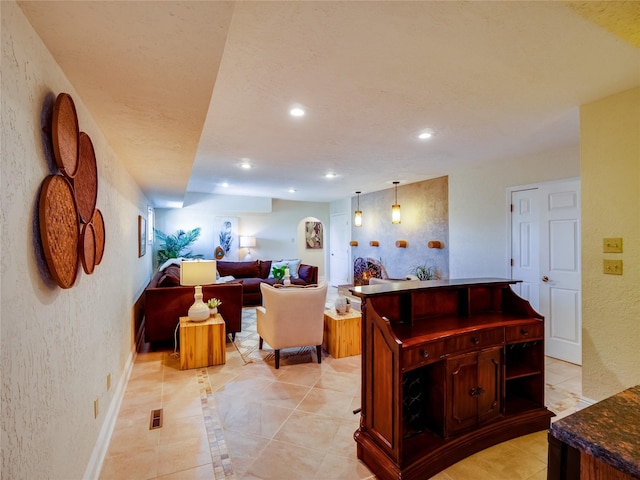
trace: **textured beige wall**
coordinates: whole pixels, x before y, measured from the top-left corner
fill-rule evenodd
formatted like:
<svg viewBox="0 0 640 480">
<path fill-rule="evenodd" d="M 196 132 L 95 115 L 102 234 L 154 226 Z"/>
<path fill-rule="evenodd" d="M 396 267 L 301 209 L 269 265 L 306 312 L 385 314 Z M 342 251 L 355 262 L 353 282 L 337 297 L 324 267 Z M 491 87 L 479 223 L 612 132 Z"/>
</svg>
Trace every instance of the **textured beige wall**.
<svg viewBox="0 0 640 480">
<path fill-rule="evenodd" d="M 452 278 L 497 277 L 510 277 L 510 270 L 507 260 L 510 252 L 508 224 L 507 197 L 507 188 L 570 178 L 579 177 L 579 147 L 576 145 L 524 157 L 493 161 L 477 168 L 453 172 L 449 176 L 449 200 L 450 268 Z"/>
<path fill-rule="evenodd" d="M 581 141 L 583 285 L 583 397 L 598 401 L 640 381 L 640 87 L 582 106 L 581 111 Z M 605 259 L 623 259 L 623 276 L 603 275 L 601 262 Z M 622 237 L 624 252 L 620 254 L 603 254 L 603 237 Z"/>
<path fill-rule="evenodd" d="M 351 247 L 352 262 L 358 257 L 380 259 L 390 278 L 403 278 L 410 273 L 414 267 L 425 264 L 436 267 L 443 278 L 449 278 L 448 184 L 447 176 L 398 186 L 397 200 L 401 207 L 401 224 L 391 224 L 391 207 L 395 201 L 395 188 L 390 188 L 360 195 L 360 208 L 363 213 L 363 223 L 361 227 L 351 226 L 352 240 L 358 241 L 358 247 Z M 428 249 L 428 242 L 433 240 L 444 242 L 445 249 Z M 399 240 L 407 241 L 407 248 L 399 248 L 394 244 Z M 356 197 L 351 198 L 351 213 L 356 210 L 357 201 Z M 379 247 L 370 246 L 371 241 L 379 241 Z"/>
<path fill-rule="evenodd" d="M 131 307 L 147 282 L 151 271 L 150 256 L 137 259 L 137 215 L 146 212 L 146 200 L 114 154 L 81 100 L 14 2 L 4 0 L 0 3 L 2 56 L 1 115 L 1 171 L 0 258 L 1 286 L 2 477 L 6 479 L 81 479 L 92 462 L 96 463 L 96 447 L 112 416 L 117 392 L 122 392 L 124 373 L 132 360 Z M 103 260 L 92 276 L 80 272 L 73 288 L 62 290 L 48 278 L 37 231 L 37 203 L 41 183 L 51 171 L 52 155 L 42 130 L 43 111 L 49 111 L 59 92 L 69 92 L 75 101 L 81 129 L 90 135 L 96 151 L 99 181 L 97 204 L 105 218 L 106 242 Z M 93 406 L 95 398 L 99 399 L 100 414 L 95 420 Z M 112 387 L 106 391 L 106 376 L 112 373 Z"/>
</svg>

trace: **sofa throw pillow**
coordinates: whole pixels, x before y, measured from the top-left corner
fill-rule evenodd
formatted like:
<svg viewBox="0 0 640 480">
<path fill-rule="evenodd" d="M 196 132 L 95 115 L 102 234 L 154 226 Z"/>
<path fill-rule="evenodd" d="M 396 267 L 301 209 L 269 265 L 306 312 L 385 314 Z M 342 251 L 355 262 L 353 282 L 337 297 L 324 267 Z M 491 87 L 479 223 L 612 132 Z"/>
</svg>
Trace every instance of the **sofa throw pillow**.
<svg viewBox="0 0 640 480">
<path fill-rule="evenodd" d="M 287 261 L 290 272 L 290 276 L 293 278 L 298 278 L 298 270 L 301 263 L 301 259 L 286 259 L 282 261 L 286 263 Z"/>
<path fill-rule="evenodd" d="M 271 271 L 272 264 L 272 260 L 268 260 L 264 261 L 260 260 L 259 263 L 259 277 L 263 279 L 264 279 L 268 278 Z"/>
<path fill-rule="evenodd" d="M 227 261 L 217 261 L 217 266 L 219 274 L 223 277 L 230 276 L 237 278 L 257 278 L 259 275 L 258 259 L 254 261 L 239 262 Z"/>
<path fill-rule="evenodd" d="M 299 269 L 298 270 L 298 277 L 302 280 L 303 280 L 307 283 L 311 283 L 311 271 L 313 267 L 310 265 L 300 265 Z"/>
<path fill-rule="evenodd" d="M 273 268 L 279 268 L 283 266 L 285 267 L 288 266 L 288 263 L 281 261 L 272 261 L 271 265 L 271 269 L 269 273 L 268 278 L 275 278 L 273 272 Z"/>
<path fill-rule="evenodd" d="M 272 261 L 271 268 L 268 278 L 274 278 L 273 271 L 273 267 L 280 267 L 284 266 L 289 268 L 289 273 L 291 278 L 298 278 L 298 269 L 300 265 L 301 261 L 300 259 L 292 259 L 289 260 Z"/>
<path fill-rule="evenodd" d="M 167 268 L 164 274 L 159 278 L 157 286 L 160 287 L 169 287 L 180 286 L 180 276 L 178 267 L 172 266 L 174 267 Z"/>
</svg>

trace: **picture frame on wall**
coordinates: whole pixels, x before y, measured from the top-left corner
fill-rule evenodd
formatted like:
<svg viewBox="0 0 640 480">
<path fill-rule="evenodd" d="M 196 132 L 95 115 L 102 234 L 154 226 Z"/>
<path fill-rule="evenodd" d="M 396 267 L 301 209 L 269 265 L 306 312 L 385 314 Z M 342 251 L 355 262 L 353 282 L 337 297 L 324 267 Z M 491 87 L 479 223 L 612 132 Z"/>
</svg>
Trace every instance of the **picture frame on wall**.
<svg viewBox="0 0 640 480">
<path fill-rule="evenodd" d="M 321 222 L 317 221 L 306 221 L 305 224 L 305 241 L 307 249 L 323 249 L 323 226 Z"/>
<path fill-rule="evenodd" d="M 214 259 L 221 260 L 235 261 L 239 260 L 239 250 L 238 217 L 214 217 Z"/>
<path fill-rule="evenodd" d="M 147 236 L 146 223 L 146 219 L 140 215 L 138 217 L 138 257 L 143 257 L 146 253 L 146 248 L 147 242 L 146 240 Z"/>
</svg>

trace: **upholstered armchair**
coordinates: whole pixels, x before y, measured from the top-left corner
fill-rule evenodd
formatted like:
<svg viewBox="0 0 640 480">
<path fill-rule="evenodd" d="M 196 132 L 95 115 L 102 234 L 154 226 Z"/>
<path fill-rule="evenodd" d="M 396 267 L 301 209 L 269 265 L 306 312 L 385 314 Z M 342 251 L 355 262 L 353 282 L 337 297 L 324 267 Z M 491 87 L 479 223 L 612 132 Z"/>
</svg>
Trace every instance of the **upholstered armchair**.
<svg viewBox="0 0 640 480">
<path fill-rule="evenodd" d="M 280 357 L 280 350 L 286 348 L 315 345 L 317 351 L 318 363 L 321 363 L 321 353 L 324 325 L 324 313 L 327 291 L 327 282 L 322 282 L 319 286 L 299 287 L 274 287 L 265 283 L 260 284 L 263 302 L 263 306 L 257 307 L 257 329 L 259 336 L 259 349 L 263 348 L 263 339 L 275 352 L 275 368 L 279 369 Z"/>
</svg>

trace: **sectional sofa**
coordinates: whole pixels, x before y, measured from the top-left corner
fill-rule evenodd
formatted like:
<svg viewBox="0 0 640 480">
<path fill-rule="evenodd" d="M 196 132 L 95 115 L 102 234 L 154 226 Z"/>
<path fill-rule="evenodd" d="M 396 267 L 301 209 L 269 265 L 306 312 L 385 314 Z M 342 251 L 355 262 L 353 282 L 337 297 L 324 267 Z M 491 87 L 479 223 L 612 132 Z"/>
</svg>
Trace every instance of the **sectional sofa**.
<svg viewBox="0 0 640 480">
<path fill-rule="evenodd" d="M 242 280 L 243 290 L 243 298 L 242 302 L 243 306 L 257 306 L 262 304 L 262 297 L 260 287 L 260 283 L 268 283 L 272 285 L 276 282 L 272 274 L 272 267 L 275 266 L 285 265 L 289 267 L 291 276 L 291 283 L 297 285 L 306 285 L 317 284 L 318 280 L 318 267 L 301 263 L 300 259 L 293 259 L 289 260 L 262 260 L 235 262 L 227 261 L 218 261 L 216 266 L 221 277 L 232 277 L 236 280 Z"/>
<path fill-rule="evenodd" d="M 296 259 L 291 260 L 237 262 L 217 261 L 217 267 L 220 278 L 225 282 L 202 286 L 204 301 L 214 297 L 222 301 L 219 311 L 225 321 L 227 334 L 231 333 L 234 339 L 237 332 L 241 331 L 242 306 L 255 306 L 263 304 L 259 284 L 264 282 L 272 284 L 276 282 L 271 273 L 272 265 L 287 264 L 290 269 L 292 283 L 298 285 L 318 284 L 318 267 L 302 264 Z M 186 315 L 194 300 L 194 287 L 180 285 L 180 267 L 178 259 L 174 264 L 170 264 L 156 273 L 144 291 L 145 341 L 153 345 L 163 342 L 174 341 L 179 317 Z"/>
</svg>

